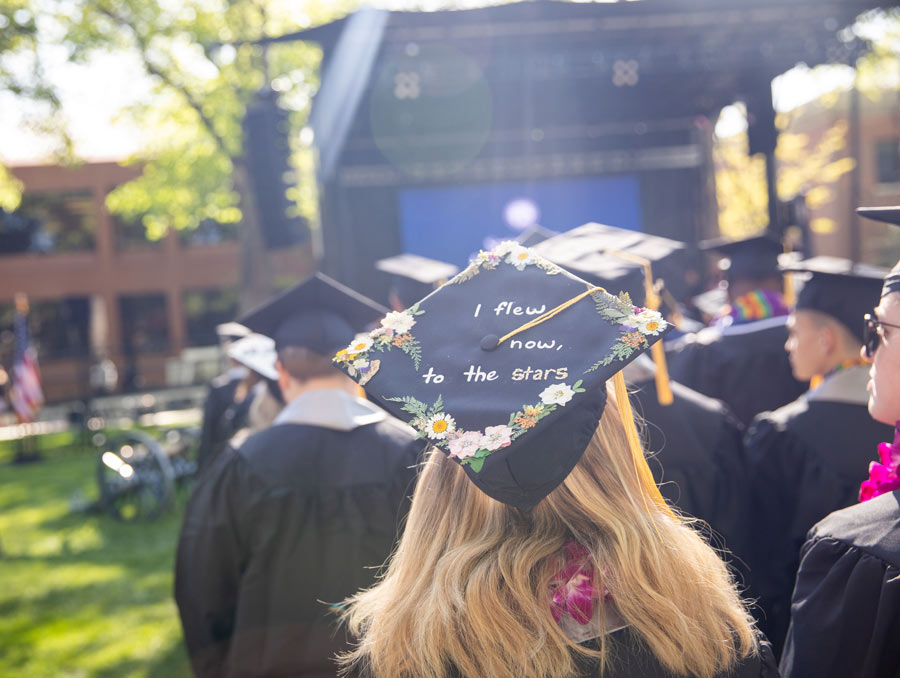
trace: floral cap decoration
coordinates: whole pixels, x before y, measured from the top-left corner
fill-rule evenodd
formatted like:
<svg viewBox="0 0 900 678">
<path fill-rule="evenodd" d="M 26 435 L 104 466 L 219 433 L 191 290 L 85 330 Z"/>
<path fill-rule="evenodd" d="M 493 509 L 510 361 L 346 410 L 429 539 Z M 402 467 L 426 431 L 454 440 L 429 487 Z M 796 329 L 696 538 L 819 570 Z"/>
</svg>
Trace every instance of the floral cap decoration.
<svg viewBox="0 0 900 678">
<path fill-rule="evenodd" d="M 535 246 L 537 253 L 581 277 L 590 283 L 611 290 L 626 291 L 636 305 L 643 306 L 652 311 L 658 311 L 662 305 L 661 289 L 676 298 L 687 294 L 683 281 L 683 272 L 688 263 L 685 244 L 675 240 L 596 223 L 588 223 L 555 236 Z M 661 344 L 657 343 L 651 348 L 651 356 L 656 366 L 655 375 L 657 399 L 661 405 L 670 405 L 675 401 L 669 382 L 665 353 Z M 677 326 L 679 318 L 670 304 L 671 319 Z"/>
<path fill-rule="evenodd" d="M 514 241 L 506 241 L 489 251 L 482 251 L 461 273 L 405 311 L 388 313 L 375 330 L 358 338 L 336 354 L 334 362 L 365 386 L 369 397 L 415 428 L 417 434 L 461 464 L 472 481 L 490 497 L 528 511 L 563 481 L 583 454 L 607 403 L 605 382 L 662 337 L 670 325 L 658 312 L 634 306 L 626 293 L 615 296 L 571 274 Z M 630 438 L 644 468 L 636 433 Z M 615 385 L 625 386 L 620 374 Z"/>
</svg>

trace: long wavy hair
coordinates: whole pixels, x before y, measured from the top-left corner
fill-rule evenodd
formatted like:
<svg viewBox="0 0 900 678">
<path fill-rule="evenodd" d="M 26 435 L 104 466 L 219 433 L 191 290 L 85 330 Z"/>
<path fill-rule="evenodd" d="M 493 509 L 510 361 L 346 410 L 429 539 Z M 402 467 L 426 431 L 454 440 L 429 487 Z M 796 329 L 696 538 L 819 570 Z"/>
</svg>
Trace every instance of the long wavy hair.
<svg viewBox="0 0 900 678">
<path fill-rule="evenodd" d="M 683 518 L 657 503 L 655 487 L 647 488 L 648 473 L 636 468 L 611 388 L 607 408 L 580 462 L 560 486 L 527 514 L 487 497 L 468 480 L 460 466 L 433 448 L 421 471 L 405 531 L 379 583 L 349 599 L 342 616 L 358 643 L 340 661 L 345 671 L 357 670 L 373 678 L 447 678 L 451 676 L 505 678 L 567 678 L 578 675 L 579 658 L 592 657 L 607 667 L 607 647 L 601 635 L 598 649 L 580 645 L 567 638 L 552 616 L 550 581 L 560 569 L 560 555 L 570 538 L 588 548 L 594 561 L 595 590 L 608 589 L 619 615 L 662 665 L 675 674 L 709 678 L 757 651 L 750 618 L 726 565 Z M 595 605 L 611 604 L 601 598 Z"/>
</svg>

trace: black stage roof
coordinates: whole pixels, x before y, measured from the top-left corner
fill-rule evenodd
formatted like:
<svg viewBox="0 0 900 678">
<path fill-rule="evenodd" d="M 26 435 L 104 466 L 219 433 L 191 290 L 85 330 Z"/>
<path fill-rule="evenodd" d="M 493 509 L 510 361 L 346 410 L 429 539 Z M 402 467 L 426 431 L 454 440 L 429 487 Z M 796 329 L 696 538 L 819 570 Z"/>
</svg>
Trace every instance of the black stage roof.
<svg viewBox="0 0 900 678">
<path fill-rule="evenodd" d="M 314 105 L 312 121 L 324 163 L 323 176 L 327 178 L 346 141 L 352 116 L 362 99 L 362 92 L 373 86 L 370 76 L 385 60 L 416 61 L 421 72 L 423 63 L 432 62 L 434 72 L 441 72 L 440 60 L 455 56 L 430 47 L 450 44 L 492 73 L 494 88 L 508 82 L 511 92 L 527 81 L 541 90 L 531 106 L 559 107 L 560 100 L 573 98 L 572 80 L 592 83 L 586 98 L 597 98 L 597 82 L 609 84 L 605 105 L 593 107 L 591 120 L 559 118 L 559 124 L 606 124 L 666 121 L 701 115 L 713 118 L 723 106 L 767 94 L 771 79 L 798 64 L 851 63 L 860 47 L 851 39 L 844 39 L 841 29 L 852 24 L 860 14 L 889 4 L 878 0 L 654 0 L 623 2 L 580 3 L 539 0 L 474 9 L 424 12 L 365 10 L 326 25 L 271 40 L 304 40 L 318 41 L 325 51 L 323 85 Z M 547 118 L 539 109 L 530 113 L 536 119 Z M 576 101 L 569 109 L 577 111 L 583 102 Z"/>
</svg>

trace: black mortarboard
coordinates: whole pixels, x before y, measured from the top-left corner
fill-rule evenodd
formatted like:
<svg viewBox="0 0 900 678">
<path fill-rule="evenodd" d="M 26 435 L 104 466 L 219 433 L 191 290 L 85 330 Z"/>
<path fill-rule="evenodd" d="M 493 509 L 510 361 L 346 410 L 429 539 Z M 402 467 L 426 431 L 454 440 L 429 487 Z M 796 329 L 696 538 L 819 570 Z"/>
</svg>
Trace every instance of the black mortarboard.
<svg viewBox="0 0 900 678">
<path fill-rule="evenodd" d="M 890 206 L 886 207 L 861 207 L 856 210 L 859 215 L 869 219 L 895 225 L 900 225 L 900 206 Z"/>
<path fill-rule="evenodd" d="M 818 256 L 782 268 L 784 272 L 805 274 L 806 279 L 797 297 L 795 308 L 817 311 L 839 320 L 862 344 L 863 338 L 863 316 L 877 305 L 882 281 L 887 271 L 883 268 L 855 263 L 845 259 L 827 256 Z"/>
<path fill-rule="evenodd" d="M 358 333 L 387 312 L 385 308 L 364 296 L 321 273 L 315 273 L 307 279 L 288 289 L 244 315 L 238 321 L 255 332 L 274 338 L 276 351 L 287 346 L 305 347 L 323 355 L 330 355 L 341 346 L 346 345 Z"/>
<path fill-rule="evenodd" d="M 893 206 L 891 207 L 862 207 L 857 209 L 857 213 L 866 218 L 886 223 L 900 227 L 900 206 Z M 884 278 L 881 297 L 893 292 L 900 291 L 900 260 Z"/>
<path fill-rule="evenodd" d="M 692 297 L 692 304 L 705 316 L 712 318 L 716 317 L 722 313 L 722 308 L 728 305 L 727 293 L 722 287 L 717 287 Z"/>
<path fill-rule="evenodd" d="M 379 260 L 375 265 L 376 269 L 392 275 L 392 292 L 407 306 L 430 293 L 438 285 L 448 280 L 458 272 L 459 268 L 452 264 L 409 253 L 405 253 Z"/>
<path fill-rule="evenodd" d="M 525 510 L 532 508 L 566 478 L 585 450 L 606 404 L 606 381 L 612 376 L 638 473 L 655 488 L 641 452 L 620 370 L 662 337 L 669 324 L 656 312 L 634 307 L 626 294 L 614 297 L 510 240 L 487 252 L 481 252 L 463 272 L 406 311 L 389 313 L 377 329 L 336 354 L 335 362 L 365 386 L 369 397 L 409 423 L 419 434 L 461 464 L 472 481 L 490 497 Z"/>
<path fill-rule="evenodd" d="M 559 234 L 558 233 L 539 225 L 533 225 L 524 230 L 516 237 L 516 241 L 523 246 L 528 247 L 533 247 L 542 242 Z"/>
<path fill-rule="evenodd" d="M 681 242 L 633 231 L 595 223 L 589 223 L 544 241 L 534 248 L 537 253 L 595 285 L 628 293 L 635 304 L 645 305 L 654 310 L 659 310 L 661 302 L 654 286 L 662 271 L 667 272 L 669 279 L 678 282 L 686 265 L 686 246 Z M 663 349 L 661 345 L 653 349 L 653 357 L 656 364 L 657 389 L 661 404 L 671 404 L 672 398 Z"/>
<path fill-rule="evenodd" d="M 783 252 L 783 246 L 780 241 L 770 234 L 764 234 L 740 240 L 736 240 L 725 238 L 718 238 L 702 241 L 697 245 L 701 250 L 716 252 L 730 260 L 726 270 L 728 279 L 741 278 L 761 279 L 774 275 L 778 275 L 778 255 Z"/>
<path fill-rule="evenodd" d="M 625 229 L 594 223 L 588 223 L 551 238 L 533 247 L 537 253 L 592 283 L 629 292 L 635 304 L 643 304 L 647 293 L 646 266 L 652 266 L 652 283 L 661 278 L 667 285 L 671 281 L 677 291 L 686 265 L 686 246 L 682 242 Z"/>
</svg>

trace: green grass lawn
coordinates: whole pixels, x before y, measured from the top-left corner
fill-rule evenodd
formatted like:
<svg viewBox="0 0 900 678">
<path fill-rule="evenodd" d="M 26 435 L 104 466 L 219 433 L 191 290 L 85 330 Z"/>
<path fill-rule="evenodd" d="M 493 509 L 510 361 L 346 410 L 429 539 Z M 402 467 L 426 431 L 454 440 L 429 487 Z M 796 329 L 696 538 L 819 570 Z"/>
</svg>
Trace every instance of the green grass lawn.
<svg viewBox="0 0 900 678">
<path fill-rule="evenodd" d="M 180 496 L 175 509 L 156 522 L 144 524 L 123 524 L 101 514 L 71 513 L 68 500 L 79 491 L 92 500 L 97 494 L 94 478 L 97 453 L 69 445 L 62 433 L 42 462 L 17 466 L 9 463 L 10 446 L 0 445 L 0 542 L 4 553 L 0 557 L 0 678 L 187 678 L 191 676 L 172 593 L 174 552 L 185 498 Z"/>
</svg>

